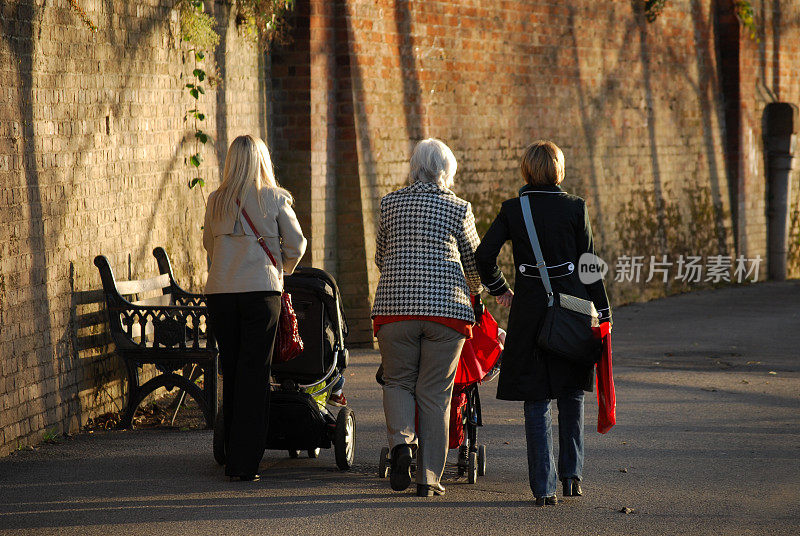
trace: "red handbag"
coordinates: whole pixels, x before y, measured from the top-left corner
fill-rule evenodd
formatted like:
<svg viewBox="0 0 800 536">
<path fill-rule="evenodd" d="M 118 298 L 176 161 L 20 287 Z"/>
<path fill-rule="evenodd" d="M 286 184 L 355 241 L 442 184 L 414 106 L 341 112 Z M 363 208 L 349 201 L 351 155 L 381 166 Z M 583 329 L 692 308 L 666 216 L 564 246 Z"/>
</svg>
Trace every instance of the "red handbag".
<svg viewBox="0 0 800 536">
<path fill-rule="evenodd" d="M 296 315 L 291 302 L 291 296 L 288 292 L 283 292 L 281 298 L 281 308 L 278 323 L 278 331 L 276 339 L 276 350 L 273 356 L 273 362 L 280 363 L 284 363 L 293 359 L 303 352 L 304 345 L 299 333 Z M 266 244 L 264 239 L 257 230 L 255 226 L 243 207 L 242 212 L 245 219 L 257 238 L 258 242 L 276 268 L 278 264 Z"/>
</svg>

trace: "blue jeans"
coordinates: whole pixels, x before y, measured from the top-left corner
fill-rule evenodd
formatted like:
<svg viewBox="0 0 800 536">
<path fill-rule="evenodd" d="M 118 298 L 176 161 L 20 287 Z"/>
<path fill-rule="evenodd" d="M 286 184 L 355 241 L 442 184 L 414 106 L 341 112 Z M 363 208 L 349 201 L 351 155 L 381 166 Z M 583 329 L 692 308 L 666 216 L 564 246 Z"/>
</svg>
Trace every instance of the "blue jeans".
<svg viewBox="0 0 800 536">
<path fill-rule="evenodd" d="M 579 389 L 557 398 L 559 434 L 559 459 L 557 473 L 553 453 L 551 405 L 549 399 L 524 402 L 524 410 L 530 487 L 535 497 L 546 497 L 556 495 L 557 479 L 573 478 L 581 480 L 584 456 L 583 427 L 584 411 L 584 392 Z"/>
</svg>

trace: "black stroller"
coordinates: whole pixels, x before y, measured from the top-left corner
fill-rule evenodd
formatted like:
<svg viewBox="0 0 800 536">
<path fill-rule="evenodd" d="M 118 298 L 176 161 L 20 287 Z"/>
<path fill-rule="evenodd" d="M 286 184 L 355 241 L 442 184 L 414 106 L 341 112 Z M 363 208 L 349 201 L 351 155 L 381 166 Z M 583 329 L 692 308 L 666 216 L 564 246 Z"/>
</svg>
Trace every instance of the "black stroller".
<svg viewBox="0 0 800 536">
<path fill-rule="evenodd" d="M 290 457 L 297 458 L 302 450 L 311 458 L 316 458 L 321 448 L 334 447 L 336 463 L 340 470 L 351 469 L 354 460 L 356 425 L 354 413 L 349 407 L 342 407 L 335 417 L 327 407 L 326 402 L 333 388 L 340 379 L 348 363 L 348 353 L 344 341 L 348 332 L 337 283 L 331 275 L 320 269 L 301 267 L 285 279 L 285 290 L 291 294 L 305 351 L 287 363 L 274 363 L 272 369 L 273 381 L 270 396 L 269 422 L 266 443 L 266 449 L 288 451 Z M 213 447 L 214 458 L 221 465 L 225 463 L 224 424 L 223 412 L 219 411 L 215 420 Z"/>
</svg>

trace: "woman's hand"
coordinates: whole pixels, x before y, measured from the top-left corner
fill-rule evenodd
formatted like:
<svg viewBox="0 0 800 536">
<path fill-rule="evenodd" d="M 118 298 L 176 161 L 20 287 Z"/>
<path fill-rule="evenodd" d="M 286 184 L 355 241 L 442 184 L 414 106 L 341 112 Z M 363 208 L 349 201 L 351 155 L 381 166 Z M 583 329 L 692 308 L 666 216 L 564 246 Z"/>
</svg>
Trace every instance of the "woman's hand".
<svg viewBox="0 0 800 536">
<path fill-rule="evenodd" d="M 510 289 L 501 295 L 496 297 L 496 302 L 500 305 L 504 307 L 509 307 L 511 306 L 514 294 Z"/>
<path fill-rule="evenodd" d="M 473 311 L 476 319 L 476 323 L 479 324 L 481 323 L 481 320 L 484 313 L 484 305 L 479 295 L 474 296 Z"/>
</svg>

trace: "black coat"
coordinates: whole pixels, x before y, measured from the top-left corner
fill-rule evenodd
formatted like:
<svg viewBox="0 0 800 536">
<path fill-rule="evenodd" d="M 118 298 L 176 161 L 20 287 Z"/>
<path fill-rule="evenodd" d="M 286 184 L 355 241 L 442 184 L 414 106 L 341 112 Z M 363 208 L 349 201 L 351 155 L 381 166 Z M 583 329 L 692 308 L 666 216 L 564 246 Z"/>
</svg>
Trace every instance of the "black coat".
<svg viewBox="0 0 800 536">
<path fill-rule="evenodd" d="M 547 307 L 545 290 L 536 267 L 536 262 L 523 220 L 520 198 L 504 201 L 498 215 L 483 238 L 476 252 L 477 267 L 483 283 L 494 297 L 503 294 L 509 287 L 496 262 L 500 249 L 507 240 L 511 239 L 516 272 L 514 296 L 509 317 L 506 342 L 498 385 L 497 398 L 507 400 L 537 400 L 557 398 L 569 390 L 580 389 L 591 392 L 594 387 L 594 366 L 580 365 L 540 351 L 536 345 L 536 338 L 542 324 Z M 603 280 L 587 285 L 582 284 L 578 275 L 578 259 L 584 252 L 594 253 L 592 233 L 585 201 L 579 197 L 566 193 L 556 186 L 534 187 L 527 186 L 520 191 L 520 195 L 530 196 L 533 218 L 554 291 L 593 301 L 603 321 L 610 320 L 610 310 Z"/>
</svg>

